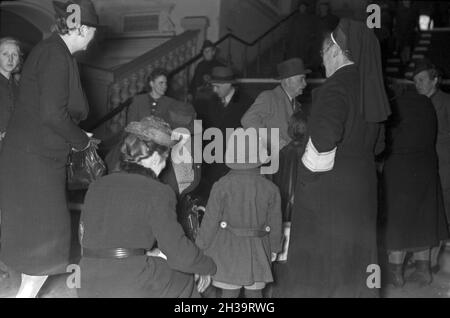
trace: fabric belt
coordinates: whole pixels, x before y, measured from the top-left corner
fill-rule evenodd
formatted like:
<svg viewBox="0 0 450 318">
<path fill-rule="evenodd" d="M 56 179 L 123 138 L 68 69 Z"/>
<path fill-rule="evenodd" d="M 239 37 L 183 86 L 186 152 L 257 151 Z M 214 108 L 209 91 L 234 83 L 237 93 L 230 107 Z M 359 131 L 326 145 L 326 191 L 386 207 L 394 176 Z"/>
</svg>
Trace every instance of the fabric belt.
<svg viewBox="0 0 450 318">
<path fill-rule="evenodd" d="M 145 256 L 148 250 L 143 248 L 110 248 L 98 249 L 82 248 L 82 256 L 88 258 L 105 258 L 122 259 L 134 256 Z"/>
<path fill-rule="evenodd" d="M 270 226 L 265 226 L 261 229 L 241 228 L 235 228 L 230 226 L 227 222 L 223 221 L 221 222 L 220 223 L 220 227 L 229 231 L 233 234 L 239 237 L 263 237 L 269 234 L 271 229 L 270 230 Z"/>
</svg>

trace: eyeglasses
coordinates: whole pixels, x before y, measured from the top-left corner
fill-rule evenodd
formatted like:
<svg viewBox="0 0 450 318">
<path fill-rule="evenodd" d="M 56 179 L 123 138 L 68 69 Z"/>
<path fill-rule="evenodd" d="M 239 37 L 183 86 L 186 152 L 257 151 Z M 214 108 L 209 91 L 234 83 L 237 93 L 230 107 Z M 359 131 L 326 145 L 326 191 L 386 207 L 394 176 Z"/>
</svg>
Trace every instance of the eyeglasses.
<svg viewBox="0 0 450 318">
<path fill-rule="evenodd" d="M 331 48 L 334 44 L 335 43 L 332 43 L 328 45 L 325 49 L 320 51 L 320 55 L 323 59 L 323 57 Z"/>
</svg>

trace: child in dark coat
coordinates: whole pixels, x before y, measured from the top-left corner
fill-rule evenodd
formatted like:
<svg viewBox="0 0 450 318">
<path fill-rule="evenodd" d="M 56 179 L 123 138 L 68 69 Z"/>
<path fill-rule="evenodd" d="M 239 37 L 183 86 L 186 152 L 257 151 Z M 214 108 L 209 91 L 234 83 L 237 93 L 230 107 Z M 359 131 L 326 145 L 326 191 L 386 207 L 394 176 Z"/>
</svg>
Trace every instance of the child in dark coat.
<svg viewBox="0 0 450 318">
<path fill-rule="evenodd" d="M 266 284 L 273 281 L 271 263 L 281 249 L 281 200 L 278 188 L 260 172 L 261 163 L 256 154 L 249 151 L 249 147 L 240 147 L 235 142 L 233 153 L 233 145 L 230 141 L 235 137 L 234 133 L 229 140 L 226 156 L 226 164 L 232 170 L 214 184 L 196 242 L 199 247 L 217 263 L 217 273 L 213 277 L 213 286 L 222 289 L 222 298 L 235 298 L 239 296 L 241 288 L 245 287 L 245 298 L 262 298 L 262 290 Z M 239 163 L 239 155 L 235 161 L 233 156 L 240 151 L 245 150 L 245 163 Z"/>
</svg>

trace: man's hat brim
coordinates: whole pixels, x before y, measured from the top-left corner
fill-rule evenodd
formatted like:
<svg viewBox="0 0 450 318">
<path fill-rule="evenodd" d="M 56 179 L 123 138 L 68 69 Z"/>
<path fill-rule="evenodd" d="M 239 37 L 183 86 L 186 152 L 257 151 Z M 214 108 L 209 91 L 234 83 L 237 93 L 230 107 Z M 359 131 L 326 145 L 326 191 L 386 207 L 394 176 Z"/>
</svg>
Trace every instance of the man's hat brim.
<svg viewBox="0 0 450 318">
<path fill-rule="evenodd" d="M 282 76 L 280 76 L 280 75 L 276 77 L 277 80 L 281 80 L 289 78 L 294 76 L 301 75 L 306 75 L 312 73 L 312 71 L 308 69 L 298 72 L 292 72 L 292 74 L 286 74 Z"/>
<path fill-rule="evenodd" d="M 212 79 L 208 82 L 210 82 L 210 84 L 236 84 L 237 82 L 237 80 L 235 79 L 229 79 L 231 80 L 223 79 Z"/>
</svg>

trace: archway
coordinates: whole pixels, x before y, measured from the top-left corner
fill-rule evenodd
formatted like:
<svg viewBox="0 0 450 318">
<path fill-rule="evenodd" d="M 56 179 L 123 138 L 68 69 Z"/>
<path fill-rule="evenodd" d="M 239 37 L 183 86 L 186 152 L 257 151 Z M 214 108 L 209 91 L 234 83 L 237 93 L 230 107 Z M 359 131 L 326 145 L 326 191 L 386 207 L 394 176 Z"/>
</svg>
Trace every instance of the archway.
<svg viewBox="0 0 450 318">
<path fill-rule="evenodd" d="M 43 38 L 43 32 L 34 25 L 27 20 L 20 16 L 16 14 L 9 11 L 4 10 L 0 10 L 0 37 L 10 36 L 20 40 L 24 53 L 27 54 L 31 49 L 35 45 Z"/>
</svg>

